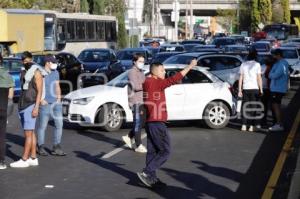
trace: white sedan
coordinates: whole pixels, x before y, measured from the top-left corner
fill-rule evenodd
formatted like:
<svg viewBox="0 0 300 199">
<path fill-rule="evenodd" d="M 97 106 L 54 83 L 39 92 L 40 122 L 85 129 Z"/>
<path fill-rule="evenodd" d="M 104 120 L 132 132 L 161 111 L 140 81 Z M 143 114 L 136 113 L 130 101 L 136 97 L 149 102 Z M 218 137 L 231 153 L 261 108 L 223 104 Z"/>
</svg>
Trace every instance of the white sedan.
<svg viewBox="0 0 300 199">
<path fill-rule="evenodd" d="M 228 124 L 230 116 L 235 112 L 234 107 L 233 98 L 230 89 L 230 85 L 224 82 L 204 69 L 198 67 L 189 72 L 186 77 L 182 80 L 181 84 L 173 85 L 165 90 L 168 115 L 168 121 L 185 120 L 204 120 L 207 125 L 211 128 L 223 128 Z M 127 122 L 132 122 L 132 113 L 128 103 L 128 72 L 126 71 L 106 84 L 80 89 L 70 93 L 63 99 L 63 112 L 65 120 L 71 123 L 78 123 L 81 125 L 96 126 L 100 126 L 107 131 L 115 131 L 121 128 L 122 125 Z M 183 69 L 185 65 L 169 65 L 165 67 L 166 71 L 166 76 L 168 77 Z M 145 75 L 149 75 L 149 66 L 144 66 Z"/>
</svg>

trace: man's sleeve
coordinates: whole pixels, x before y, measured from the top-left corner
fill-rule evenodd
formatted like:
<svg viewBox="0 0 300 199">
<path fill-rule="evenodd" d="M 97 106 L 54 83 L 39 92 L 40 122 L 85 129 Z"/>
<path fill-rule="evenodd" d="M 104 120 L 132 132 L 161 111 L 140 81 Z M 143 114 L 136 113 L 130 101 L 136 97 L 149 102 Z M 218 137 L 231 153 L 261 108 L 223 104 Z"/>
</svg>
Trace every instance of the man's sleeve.
<svg viewBox="0 0 300 199">
<path fill-rule="evenodd" d="M 59 73 L 60 72 L 56 71 L 56 78 L 55 76 L 56 81 L 59 81 L 60 80 Z"/>
<path fill-rule="evenodd" d="M 181 80 L 182 80 L 183 77 L 181 73 L 179 72 L 176 73 L 176 74 L 172 76 L 161 81 L 159 86 L 161 90 L 163 90 L 172 85 L 176 84 Z"/>
</svg>

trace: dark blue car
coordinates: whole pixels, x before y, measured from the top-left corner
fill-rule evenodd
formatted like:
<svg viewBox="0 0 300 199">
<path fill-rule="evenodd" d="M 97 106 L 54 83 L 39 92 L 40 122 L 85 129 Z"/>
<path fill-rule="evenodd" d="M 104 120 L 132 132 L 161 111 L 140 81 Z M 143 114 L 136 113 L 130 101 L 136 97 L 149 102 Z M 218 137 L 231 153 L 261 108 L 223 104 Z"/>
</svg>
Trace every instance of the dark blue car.
<svg viewBox="0 0 300 199">
<path fill-rule="evenodd" d="M 20 96 L 21 89 L 20 82 L 20 76 L 21 68 L 23 67 L 22 60 L 18 58 L 4 58 L 3 61 L 3 65 L 4 67 L 9 73 L 13 78 L 15 83 L 14 93 L 14 97 L 17 98 Z"/>
<path fill-rule="evenodd" d="M 132 61 L 134 53 L 135 54 L 143 54 L 145 58 L 145 64 L 150 64 L 152 59 L 152 55 L 150 51 L 148 49 L 144 48 L 125 48 L 127 49 L 123 49 L 119 51 L 118 50 L 117 57 L 121 62 L 122 67 L 126 70 L 131 69 L 133 65 Z"/>
</svg>

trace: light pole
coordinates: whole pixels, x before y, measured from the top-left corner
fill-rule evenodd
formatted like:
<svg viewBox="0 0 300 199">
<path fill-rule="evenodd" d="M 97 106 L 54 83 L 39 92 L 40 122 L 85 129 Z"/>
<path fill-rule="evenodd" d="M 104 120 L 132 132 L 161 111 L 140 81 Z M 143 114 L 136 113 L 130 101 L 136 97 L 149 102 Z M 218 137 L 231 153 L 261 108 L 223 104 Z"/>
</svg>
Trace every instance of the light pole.
<svg viewBox="0 0 300 199">
<path fill-rule="evenodd" d="M 178 20 L 177 16 L 178 14 L 178 10 L 177 5 L 178 7 L 178 2 L 179 1 L 175 0 L 175 36 L 174 40 L 177 41 L 178 41 Z"/>
<path fill-rule="evenodd" d="M 192 4 L 193 6 L 193 0 L 190 0 L 190 39 L 194 38 L 193 37 L 193 9 Z"/>
</svg>

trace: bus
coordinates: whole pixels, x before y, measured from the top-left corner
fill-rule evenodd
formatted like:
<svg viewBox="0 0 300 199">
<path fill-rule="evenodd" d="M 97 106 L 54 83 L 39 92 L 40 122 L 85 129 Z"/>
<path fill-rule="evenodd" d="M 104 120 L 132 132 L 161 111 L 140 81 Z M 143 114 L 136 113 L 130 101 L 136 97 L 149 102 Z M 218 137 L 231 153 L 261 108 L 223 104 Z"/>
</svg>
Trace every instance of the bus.
<svg viewBox="0 0 300 199">
<path fill-rule="evenodd" d="M 17 9 L 0 9 L 0 49 L 2 53 L 11 54 L 20 53 L 24 51 L 29 51 L 33 52 L 42 51 L 63 51 L 78 55 L 84 48 L 116 48 L 117 32 L 117 22 L 116 17 L 112 16 L 92 15 L 85 13 L 60 13 L 55 11 L 45 10 Z"/>
<path fill-rule="evenodd" d="M 266 32 L 267 36 L 267 38 L 273 38 L 279 40 L 286 40 L 290 38 L 293 38 L 298 37 L 299 33 L 298 26 L 294 24 L 272 24 L 264 26 L 263 31 Z"/>
</svg>

